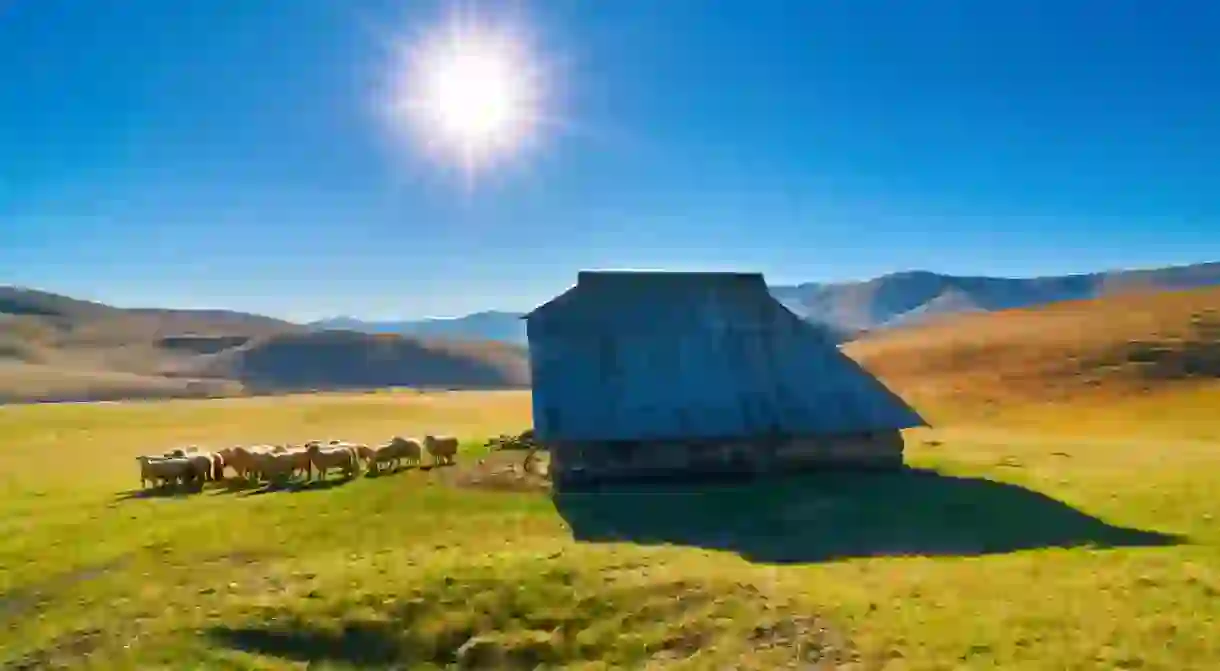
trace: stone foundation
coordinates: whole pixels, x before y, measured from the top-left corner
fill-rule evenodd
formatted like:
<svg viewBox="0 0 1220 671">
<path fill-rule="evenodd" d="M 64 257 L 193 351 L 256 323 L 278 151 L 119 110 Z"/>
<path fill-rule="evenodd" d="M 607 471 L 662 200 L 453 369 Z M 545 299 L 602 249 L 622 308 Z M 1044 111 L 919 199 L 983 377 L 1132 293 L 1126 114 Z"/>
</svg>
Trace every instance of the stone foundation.
<svg viewBox="0 0 1220 671">
<path fill-rule="evenodd" d="M 619 442 L 591 443 L 555 443 L 548 445 L 551 457 L 550 469 L 556 489 L 606 482 L 643 479 L 687 480 L 712 476 L 753 476 L 827 468 L 895 469 L 903 466 L 903 438 L 899 431 L 852 435 L 775 437 L 697 441 Z"/>
</svg>

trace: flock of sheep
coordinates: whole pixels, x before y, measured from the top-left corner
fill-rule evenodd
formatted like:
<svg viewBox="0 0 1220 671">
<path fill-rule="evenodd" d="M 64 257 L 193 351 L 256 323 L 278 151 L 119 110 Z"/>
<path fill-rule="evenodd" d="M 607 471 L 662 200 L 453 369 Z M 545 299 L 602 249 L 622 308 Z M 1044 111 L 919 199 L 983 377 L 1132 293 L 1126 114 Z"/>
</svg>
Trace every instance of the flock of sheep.
<svg viewBox="0 0 1220 671">
<path fill-rule="evenodd" d="M 224 480 L 227 468 L 231 468 L 237 477 L 247 481 L 280 484 L 299 473 L 303 473 L 307 480 L 313 479 L 315 470 L 319 479 L 325 479 L 331 469 L 341 470 L 347 477 L 354 477 L 360 473 L 362 465 L 370 473 L 380 473 L 384 465 L 397 469 L 403 462 L 420 466 L 425 450 L 430 456 L 434 466 L 455 464 L 459 443 L 455 437 L 427 435 L 421 440 L 396 436 L 382 445 L 371 447 L 367 445 L 335 440 L 326 442 L 312 441 L 301 446 L 273 445 L 237 446 L 211 452 L 192 447 L 178 449 L 159 455 L 144 455 L 136 458 L 140 466 L 141 486 L 147 488 L 149 484 L 162 488 L 175 485 L 202 487 L 206 482 Z"/>
</svg>

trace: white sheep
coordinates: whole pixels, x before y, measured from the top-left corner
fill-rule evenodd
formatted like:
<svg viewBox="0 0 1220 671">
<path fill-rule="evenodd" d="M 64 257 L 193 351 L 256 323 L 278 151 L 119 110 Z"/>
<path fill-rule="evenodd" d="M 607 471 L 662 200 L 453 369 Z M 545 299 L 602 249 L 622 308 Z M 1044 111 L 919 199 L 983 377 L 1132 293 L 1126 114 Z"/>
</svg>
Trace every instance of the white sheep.
<svg viewBox="0 0 1220 671">
<path fill-rule="evenodd" d="M 424 446 L 428 452 L 432 457 L 434 465 L 449 464 L 455 464 L 459 443 L 457 438 L 453 436 L 440 436 L 426 435 L 424 438 Z"/>
</svg>

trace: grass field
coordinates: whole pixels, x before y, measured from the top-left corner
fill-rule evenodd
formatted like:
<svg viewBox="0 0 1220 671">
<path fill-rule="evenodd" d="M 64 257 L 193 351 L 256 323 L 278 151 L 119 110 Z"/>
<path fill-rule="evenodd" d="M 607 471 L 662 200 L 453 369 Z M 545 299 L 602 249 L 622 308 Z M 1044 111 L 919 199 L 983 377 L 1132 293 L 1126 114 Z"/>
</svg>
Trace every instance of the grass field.
<svg viewBox="0 0 1220 671">
<path fill-rule="evenodd" d="M 405 472 L 322 488 L 257 494 L 214 489 L 181 498 L 132 498 L 139 480 L 132 456 L 185 443 L 206 445 L 335 437 L 372 441 L 397 433 L 452 432 L 469 440 L 469 463 L 483 437 L 528 425 L 528 396 L 521 393 L 377 394 L 0 408 L 0 664 L 7 668 L 202 668 L 247 669 L 315 668 L 425 668 L 452 663 L 469 638 L 464 657 L 492 668 L 532 668 L 540 664 L 611 668 L 673 665 L 683 668 L 782 668 L 800 658 L 859 668 L 1220 669 L 1220 451 L 1214 441 L 1216 389 L 1203 389 L 1140 411 L 1109 406 L 1106 434 L 1073 432 L 1069 413 L 1044 413 L 1038 434 L 1020 430 L 1033 414 L 983 426 L 953 423 L 909 435 L 909 463 L 927 471 L 907 475 L 797 478 L 767 486 L 634 490 L 634 494 L 550 496 L 536 492 L 492 492 L 446 485 L 445 469 Z M 1193 408 L 1194 430 L 1180 431 L 1173 409 Z"/>
</svg>

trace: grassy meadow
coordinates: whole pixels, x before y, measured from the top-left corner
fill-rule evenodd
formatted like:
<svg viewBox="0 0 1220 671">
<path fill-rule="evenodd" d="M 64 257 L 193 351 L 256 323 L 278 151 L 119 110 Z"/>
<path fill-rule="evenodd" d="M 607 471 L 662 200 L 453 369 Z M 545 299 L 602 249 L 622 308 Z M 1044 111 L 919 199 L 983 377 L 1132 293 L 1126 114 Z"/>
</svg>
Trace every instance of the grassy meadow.
<svg viewBox="0 0 1220 671">
<path fill-rule="evenodd" d="M 935 409 L 936 427 L 908 435 L 909 474 L 797 477 L 768 485 L 637 487 L 624 493 L 552 496 L 455 486 L 446 469 L 416 470 L 295 491 L 261 493 L 217 487 L 183 497 L 141 498 L 134 456 L 192 442 L 207 447 L 336 437 L 367 442 L 427 432 L 452 432 L 467 440 L 459 470 L 477 458 L 483 438 L 529 425 L 529 396 L 521 392 L 424 394 L 406 391 L 240 399 L 0 407 L 0 668 L 223 669 L 353 668 L 443 668 L 459 658 L 484 668 L 779 668 L 821 662 L 827 669 L 1220 669 L 1220 388 L 1202 386 L 1163 397 L 1015 409 L 973 421 L 947 405 Z"/>
</svg>

